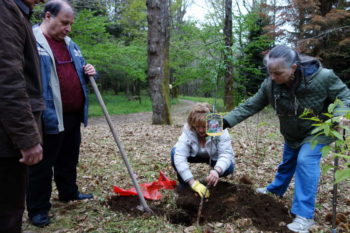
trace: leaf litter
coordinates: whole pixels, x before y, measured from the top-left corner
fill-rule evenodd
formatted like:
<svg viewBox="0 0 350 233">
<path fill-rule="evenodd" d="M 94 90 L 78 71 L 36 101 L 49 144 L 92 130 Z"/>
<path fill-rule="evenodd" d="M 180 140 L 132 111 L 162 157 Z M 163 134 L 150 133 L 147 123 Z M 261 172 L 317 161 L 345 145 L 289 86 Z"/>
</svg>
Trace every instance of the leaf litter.
<svg viewBox="0 0 350 233">
<path fill-rule="evenodd" d="M 26 213 L 24 217 L 23 232 L 188 232 L 287 232 L 286 225 L 293 219 L 289 212 L 293 195 L 294 183 L 291 183 L 284 197 L 278 198 L 272 195 L 259 195 L 254 193 L 255 188 L 265 186 L 272 181 L 281 157 L 283 141 L 279 133 L 278 121 L 270 109 L 265 109 L 260 113 L 248 119 L 229 130 L 232 140 L 236 162 L 234 174 L 221 180 L 217 187 L 211 189 L 211 197 L 205 202 L 199 226 L 194 226 L 200 199 L 189 190 L 162 191 L 163 198 L 159 201 L 146 201 L 155 214 L 151 216 L 136 209 L 139 202 L 137 197 L 120 197 L 113 194 L 113 184 L 127 189 L 133 185 L 104 117 L 90 119 L 90 125 L 82 130 L 82 141 L 77 182 L 81 192 L 94 194 L 94 200 L 63 204 L 57 201 L 57 191 L 54 185 L 50 215 L 52 223 L 44 228 L 37 228 L 29 224 Z M 176 180 L 176 175 L 170 163 L 170 151 L 180 135 L 182 126 L 193 103 L 189 101 L 183 101 L 173 108 L 173 125 L 169 126 L 151 125 L 152 113 L 141 113 L 111 116 L 115 128 L 119 135 L 139 183 L 151 182 L 156 179 L 161 170 L 170 178 Z M 332 172 L 321 176 L 315 214 L 316 225 L 311 232 L 328 232 L 331 228 L 330 220 L 332 216 Z M 338 184 L 338 212 L 337 219 L 339 232 L 350 232 L 350 206 L 349 181 Z M 191 164 L 191 169 L 197 179 L 205 178 L 209 170 L 206 164 Z M 323 164 L 332 164 L 332 157 L 323 158 Z"/>
</svg>

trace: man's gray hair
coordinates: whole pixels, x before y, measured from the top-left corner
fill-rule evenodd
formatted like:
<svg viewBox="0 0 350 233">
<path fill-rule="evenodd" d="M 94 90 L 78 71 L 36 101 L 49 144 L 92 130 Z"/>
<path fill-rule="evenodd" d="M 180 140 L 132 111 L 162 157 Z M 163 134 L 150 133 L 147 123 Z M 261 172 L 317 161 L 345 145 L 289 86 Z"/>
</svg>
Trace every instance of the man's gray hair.
<svg viewBox="0 0 350 233">
<path fill-rule="evenodd" d="M 46 11 L 47 12 L 50 12 L 55 18 L 61 10 L 65 5 L 69 7 L 73 10 L 73 8 L 71 4 L 68 1 L 64 0 L 52 0 L 48 2 L 45 5 L 42 16 L 44 19 Z"/>
</svg>

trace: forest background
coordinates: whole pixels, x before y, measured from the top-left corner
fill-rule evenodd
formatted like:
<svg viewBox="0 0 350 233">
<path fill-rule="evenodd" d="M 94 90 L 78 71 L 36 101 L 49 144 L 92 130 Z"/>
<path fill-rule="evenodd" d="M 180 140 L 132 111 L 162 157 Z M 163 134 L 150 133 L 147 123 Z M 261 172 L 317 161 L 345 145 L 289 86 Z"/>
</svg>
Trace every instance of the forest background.
<svg viewBox="0 0 350 233">
<path fill-rule="evenodd" d="M 70 0 L 76 11 L 75 21 L 70 35 L 81 48 L 86 61 L 96 66 L 99 73 L 98 85 L 105 101 L 113 103 L 107 107 L 113 115 L 112 108 L 137 110 L 137 106 L 148 107 L 134 114 L 112 116 L 113 123 L 120 135 L 139 182 L 144 183 L 157 179 L 160 170 L 175 181 L 176 175 L 170 163 L 169 152 L 177 140 L 189 109 L 201 97 L 220 98 L 219 112 L 229 110 L 256 92 L 266 75 L 262 60 L 265 53 L 275 45 L 286 44 L 296 48 L 302 53 L 318 57 L 325 67 L 333 69 L 342 80 L 349 85 L 350 79 L 350 0 L 206 0 L 204 7 L 209 10 L 204 20 L 199 22 L 186 16 L 196 1 L 190 0 Z M 177 195 L 171 190 L 164 192 L 162 200 L 155 202 L 148 201 L 152 208 L 162 214 L 153 216 L 141 215 L 136 208 L 121 208 L 127 201 L 120 202 L 120 206 L 113 208 L 113 184 L 128 189 L 132 184 L 104 118 L 90 118 L 89 127 L 82 129 L 82 143 L 77 182 L 81 192 L 94 193 L 94 200 L 83 202 L 60 203 L 57 199 L 57 191 L 54 186 L 50 217 L 53 223 L 44 228 L 37 228 L 31 225 L 25 215 L 23 231 L 27 233 L 68 232 L 285 232 L 285 226 L 291 219 L 287 212 L 265 212 L 258 216 L 233 213 L 208 222 L 197 228 L 193 225 L 174 221 L 185 211 L 177 205 Z M 266 184 L 274 178 L 274 172 L 281 158 L 283 139 L 279 133 L 278 120 L 269 108 L 230 129 L 236 162 L 235 174 L 227 179 L 229 187 L 248 187 L 250 192 L 233 192 L 225 198 L 220 195 L 225 210 L 229 200 L 240 210 L 260 210 L 253 200 L 264 200 L 270 196 L 257 196 L 253 190 Z M 166 28 L 168 43 L 159 43 L 168 54 L 162 58 L 164 74 L 160 90 L 167 101 L 172 97 L 175 103 L 179 97 L 188 96 L 197 97 L 192 101 L 179 101 L 171 110 L 173 124 L 166 120 L 157 125 L 150 121 L 152 108 L 158 105 L 151 96 L 152 85 L 149 66 L 150 42 L 155 41 L 150 35 L 150 22 L 167 23 L 161 26 Z M 325 172 L 321 178 L 315 218 L 318 227 L 312 232 L 329 232 L 332 213 L 333 173 Z M 350 209 L 349 182 L 340 182 L 338 189 L 338 212 L 344 220 L 338 222 L 339 232 L 350 232 Z M 273 198 L 271 204 L 287 211 L 293 196 L 293 189 L 289 189 L 283 199 Z M 350 177 L 348 146 L 350 141 L 348 136 L 344 148 L 346 156 L 340 159 L 340 166 L 346 178 Z M 164 11 L 159 20 L 150 20 L 155 12 L 150 8 L 158 3 Z M 194 169 L 196 177 L 205 177 L 208 167 L 198 165 Z M 323 164 L 326 169 L 332 168 L 333 157 L 325 156 Z M 34 11 L 34 22 L 40 22 L 41 5 Z M 282 221 L 270 221 L 270 216 L 288 218 Z M 91 106 L 99 108 L 91 95 Z M 262 229 L 263 223 L 271 224 L 269 229 Z M 135 99 L 141 96 L 142 103 L 138 105 Z"/>
<path fill-rule="evenodd" d="M 300 52 L 320 58 L 325 67 L 334 69 L 344 82 L 350 84 L 350 4 L 349 0 L 232 0 L 206 0 L 204 8 L 209 9 L 204 21 L 199 22 L 192 18 L 185 16 L 192 5 L 197 3 L 192 0 L 170 0 L 165 4 L 170 13 L 165 16 L 169 22 L 166 26 L 169 31 L 168 59 L 167 64 L 168 74 L 165 78 L 170 85 L 168 92 L 175 98 L 181 95 L 216 97 L 223 99 L 226 110 L 230 110 L 245 98 L 255 93 L 266 74 L 262 60 L 265 53 L 275 45 L 284 44 L 297 48 Z M 99 73 L 98 85 L 102 92 L 129 96 L 149 96 L 149 85 L 147 56 L 148 34 L 147 7 L 153 1 L 137 0 L 70 0 L 76 11 L 76 16 L 70 36 L 80 46 L 87 61 L 95 65 Z M 42 6 L 35 10 L 34 21 L 39 22 Z"/>
</svg>

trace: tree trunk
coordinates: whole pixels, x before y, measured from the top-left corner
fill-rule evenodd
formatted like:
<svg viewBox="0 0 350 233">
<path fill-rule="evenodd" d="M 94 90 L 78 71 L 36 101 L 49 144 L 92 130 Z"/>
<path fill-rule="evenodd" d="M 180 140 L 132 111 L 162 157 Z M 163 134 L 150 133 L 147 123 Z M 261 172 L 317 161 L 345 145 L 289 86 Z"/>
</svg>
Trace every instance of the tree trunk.
<svg viewBox="0 0 350 233">
<path fill-rule="evenodd" d="M 169 93 L 169 20 L 169 0 L 147 0 L 148 24 L 148 77 L 150 88 L 150 94 L 152 102 L 153 113 L 152 120 L 152 124 L 171 124 L 170 102 Z"/>
<path fill-rule="evenodd" d="M 232 28 L 232 0 L 225 0 L 225 21 L 224 26 L 225 48 L 224 54 L 225 72 L 225 83 L 224 100 L 225 110 L 228 111 L 232 110 L 234 106 L 233 89 L 233 71 L 232 50 L 233 41 Z"/>
</svg>

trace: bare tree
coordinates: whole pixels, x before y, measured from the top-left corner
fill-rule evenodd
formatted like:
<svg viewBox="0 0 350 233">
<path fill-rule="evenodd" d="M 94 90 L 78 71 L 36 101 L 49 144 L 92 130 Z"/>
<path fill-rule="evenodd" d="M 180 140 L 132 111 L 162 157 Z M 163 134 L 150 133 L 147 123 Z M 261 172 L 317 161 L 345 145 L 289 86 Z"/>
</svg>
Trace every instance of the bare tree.
<svg viewBox="0 0 350 233">
<path fill-rule="evenodd" d="M 215 25 L 218 26 L 223 24 L 225 16 L 225 0 L 206 0 L 208 7 L 209 15 L 208 15 L 210 19 L 211 25 Z"/>
<path fill-rule="evenodd" d="M 225 49 L 224 53 L 225 73 L 225 81 L 224 100 L 225 110 L 228 111 L 232 110 L 234 106 L 233 97 L 233 74 L 232 47 L 233 43 L 232 24 L 232 0 L 225 0 L 225 20 L 224 27 Z"/>
<path fill-rule="evenodd" d="M 153 114 L 152 119 L 152 124 L 171 124 L 170 102 L 169 97 L 169 4 L 169 0 L 147 0 L 148 26 L 148 77 L 150 88 L 150 94 L 152 101 Z"/>
<path fill-rule="evenodd" d="M 175 27 L 175 31 L 177 29 L 177 25 L 185 23 L 184 22 L 184 17 L 187 11 L 189 6 L 193 4 L 193 0 L 173 0 L 171 4 L 171 14 L 172 27 Z"/>
</svg>

